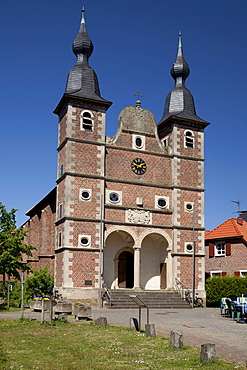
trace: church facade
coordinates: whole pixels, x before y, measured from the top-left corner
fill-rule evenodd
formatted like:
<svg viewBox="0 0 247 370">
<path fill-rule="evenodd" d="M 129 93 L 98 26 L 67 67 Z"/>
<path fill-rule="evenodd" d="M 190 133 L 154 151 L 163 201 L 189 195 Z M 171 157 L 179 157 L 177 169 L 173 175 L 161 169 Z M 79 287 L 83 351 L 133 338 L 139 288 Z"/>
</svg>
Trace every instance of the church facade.
<svg viewBox="0 0 247 370">
<path fill-rule="evenodd" d="M 115 137 L 106 137 L 106 113 L 112 103 L 101 97 L 96 73 L 89 65 L 88 61 L 93 51 L 93 45 L 87 33 L 83 11 L 79 32 L 74 41 L 72 49 L 78 60 L 69 74 L 65 91 L 54 112 L 58 117 L 58 167 L 56 188 L 28 212 L 29 219 L 23 226 L 28 231 L 26 243 L 34 245 L 37 249 L 29 263 L 37 268 L 49 265 L 54 273 L 56 290 L 66 299 L 73 300 L 82 299 L 97 303 L 103 280 L 109 289 L 155 290 L 174 289 L 177 280 L 191 290 L 193 284 L 200 295 L 204 296 L 205 263 L 204 242 L 204 129 L 209 124 L 196 115 L 193 97 L 184 84 L 190 72 L 183 55 L 181 37 L 179 36 L 178 54 L 170 72 L 176 84 L 166 98 L 163 117 L 158 124 L 152 112 L 142 108 L 139 98 L 134 107 L 128 106 L 121 111 L 118 120 L 118 128 Z"/>
</svg>

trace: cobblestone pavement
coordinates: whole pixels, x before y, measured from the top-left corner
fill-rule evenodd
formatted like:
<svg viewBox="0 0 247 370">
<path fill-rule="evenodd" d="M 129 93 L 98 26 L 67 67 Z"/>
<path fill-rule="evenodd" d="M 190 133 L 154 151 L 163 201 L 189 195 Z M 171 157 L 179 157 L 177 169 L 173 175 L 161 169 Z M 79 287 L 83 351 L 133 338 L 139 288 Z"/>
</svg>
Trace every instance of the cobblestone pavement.
<svg viewBox="0 0 247 370">
<path fill-rule="evenodd" d="M 179 330 L 183 332 L 184 343 L 200 348 L 201 344 L 214 343 L 216 347 L 216 351 L 217 355 L 225 359 L 231 360 L 245 365 L 247 360 L 246 339 L 247 341 L 247 324 L 241 324 L 226 317 L 221 317 L 219 309 L 209 308 L 196 308 L 194 309 L 164 309 L 160 310 L 152 309 L 149 312 L 149 320 L 150 324 L 155 324 L 156 335 L 161 335 L 165 337 L 169 337 L 172 330 Z M 139 313 L 138 309 L 134 310 L 115 309 L 108 309 L 92 308 L 92 320 L 101 317 L 106 317 L 108 325 L 130 327 L 130 318 L 139 318 Z M 17 319 L 21 317 L 21 312 L 0 313 L 0 319 Z M 38 313 L 34 313 L 29 310 L 25 310 L 24 318 L 40 320 L 42 314 Z M 142 309 L 141 322 L 141 327 L 143 330 L 147 321 L 146 313 L 146 309 Z"/>
<path fill-rule="evenodd" d="M 209 308 L 196 308 L 192 309 L 169 310 L 167 309 L 159 310 L 151 309 L 149 320 L 150 324 L 155 324 L 156 334 L 169 337 L 172 330 L 180 330 L 183 334 L 184 343 L 200 348 L 202 344 L 211 343 L 215 343 L 217 355 L 225 359 L 228 359 L 245 365 L 247 360 L 247 351 L 246 347 L 247 333 L 247 324 L 241 324 L 234 321 L 227 317 L 221 317 L 219 309 Z M 138 310 L 120 310 L 98 309 L 93 310 L 92 318 L 95 319 L 100 316 L 107 317 L 107 320 L 110 325 L 129 326 L 131 317 L 138 318 L 139 313 Z M 144 329 L 146 321 L 146 309 L 142 309 L 141 327 Z"/>
</svg>

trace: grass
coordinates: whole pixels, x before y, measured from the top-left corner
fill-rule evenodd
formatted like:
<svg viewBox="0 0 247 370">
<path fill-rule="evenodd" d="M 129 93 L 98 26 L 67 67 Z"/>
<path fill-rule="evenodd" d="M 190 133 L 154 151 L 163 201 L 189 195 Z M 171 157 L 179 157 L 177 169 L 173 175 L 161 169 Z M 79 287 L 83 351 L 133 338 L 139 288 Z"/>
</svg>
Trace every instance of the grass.
<svg viewBox="0 0 247 370">
<path fill-rule="evenodd" d="M 222 370 L 233 369 L 243 369 L 245 367 L 218 359 L 213 363 L 202 364 L 199 359 L 199 350 L 185 345 L 183 349 L 175 350 L 170 348 L 169 340 L 161 337 L 154 339 L 146 338 L 145 333 L 139 333 L 126 328 L 112 327 L 102 327 L 84 323 L 56 323 L 56 325 L 43 325 L 36 321 L 22 320 L 0 320 L 0 370 L 25 370 L 34 369 L 65 370 L 92 369 L 96 370 L 105 369 L 136 369 L 140 370 L 149 369 L 156 370 L 163 369 L 218 369 Z"/>
</svg>

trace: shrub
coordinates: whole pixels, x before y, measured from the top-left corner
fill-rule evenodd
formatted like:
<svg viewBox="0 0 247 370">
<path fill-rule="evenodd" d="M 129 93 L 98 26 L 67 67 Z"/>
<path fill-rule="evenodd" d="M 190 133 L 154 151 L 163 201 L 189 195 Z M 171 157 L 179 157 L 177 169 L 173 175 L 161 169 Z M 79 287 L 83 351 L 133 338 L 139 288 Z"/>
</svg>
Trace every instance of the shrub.
<svg viewBox="0 0 247 370">
<path fill-rule="evenodd" d="M 54 280 L 53 276 L 49 272 L 47 267 L 36 270 L 33 271 L 33 275 L 26 278 L 25 288 L 24 295 L 24 304 L 28 306 L 31 297 L 35 295 L 48 296 L 52 295 L 54 284 Z M 21 282 L 16 282 L 15 287 L 11 293 L 10 298 L 10 307 L 21 307 Z"/>
<path fill-rule="evenodd" d="M 206 282 L 207 306 L 219 306 L 220 301 L 222 297 L 228 297 L 234 300 L 238 297 L 247 294 L 247 278 L 237 277 L 223 276 L 224 277 L 219 277 L 207 278 Z"/>
</svg>

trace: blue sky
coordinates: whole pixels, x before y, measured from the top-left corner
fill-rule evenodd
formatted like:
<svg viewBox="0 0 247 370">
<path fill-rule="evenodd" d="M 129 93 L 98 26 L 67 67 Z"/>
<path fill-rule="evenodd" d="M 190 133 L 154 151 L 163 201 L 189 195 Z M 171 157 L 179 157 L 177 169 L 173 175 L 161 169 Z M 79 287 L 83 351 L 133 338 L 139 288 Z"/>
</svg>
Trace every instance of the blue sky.
<svg viewBox="0 0 247 370">
<path fill-rule="evenodd" d="M 76 59 L 70 48 L 79 28 L 82 6 L 85 5 L 87 29 L 95 48 L 89 62 L 98 75 L 102 97 L 113 102 L 107 116 L 107 135 L 113 136 L 117 128 L 117 116 L 125 106 L 135 105 L 135 93 L 140 89 L 142 96 L 142 107 L 152 110 L 158 123 L 162 115 L 166 95 L 173 87 L 173 80 L 170 75 L 170 68 L 175 59 L 179 32 L 182 32 L 184 55 L 192 71 L 186 82 L 194 97 L 198 116 L 211 123 L 205 132 L 205 227 L 210 230 L 230 217 L 236 217 L 237 205 L 231 201 L 241 201 L 241 210 L 247 210 L 246 185 L 247 181 L 246 160 L 247 123 L 246 119 L 247 79 L 246 60 L 247 56 L 246 25 L 247 0 L 201 0 L 127 0 L 123 1 L 115 0 L 100 1 L 96 0 L 35 0 L 0 2 L 0 32 L 1 36 L 0 59 L 0 91 L 1 157 L 0 200 L 8 209 L 17 208 L 17 221 L 20 226 L 27 218 L 24 213 L 38 202 L 55 186 L 57 158 L 57 117 L 52 113 L 64 91 L 67 76 Z"/>
</svg>

